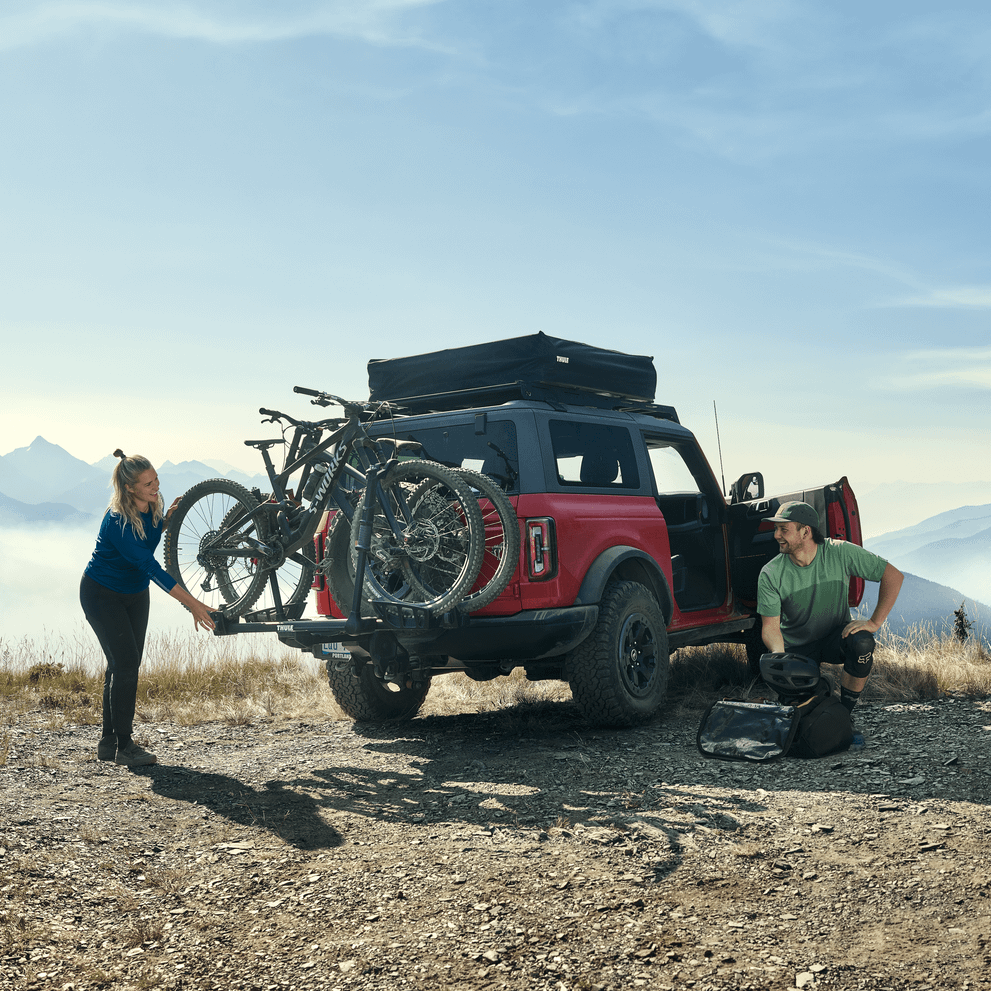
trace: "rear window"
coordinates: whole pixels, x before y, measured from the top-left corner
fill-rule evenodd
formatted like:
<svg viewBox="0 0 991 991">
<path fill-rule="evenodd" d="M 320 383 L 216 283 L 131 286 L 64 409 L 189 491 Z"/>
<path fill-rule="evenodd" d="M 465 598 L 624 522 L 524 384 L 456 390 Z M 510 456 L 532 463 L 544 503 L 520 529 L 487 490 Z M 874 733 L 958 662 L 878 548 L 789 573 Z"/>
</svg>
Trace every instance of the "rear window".
<svg viewBox="0 0 991 991">
<path fill-rule="evenodd" d="M 519 468 L 516 428 L 512 421 L 495 421 L 489 419 L 481 425 L 475 421 L 441 427 L 421 428 L 395 431 L 395 437 L 404 440 L 416 440 L 423 448 L 423 457 L 451 467 L 464 468 L 480 472 L 492 478 L 508 491 L 514 491 Z"/>
<path fill-rule="evenodd" d="M 560 485 L 599 488 L 639 489 L 640 485 L 635 453 L 629 430 L 621 427 L 577 421 L 551 420 L 549 425 L 558 478 Z"/>
</svg>

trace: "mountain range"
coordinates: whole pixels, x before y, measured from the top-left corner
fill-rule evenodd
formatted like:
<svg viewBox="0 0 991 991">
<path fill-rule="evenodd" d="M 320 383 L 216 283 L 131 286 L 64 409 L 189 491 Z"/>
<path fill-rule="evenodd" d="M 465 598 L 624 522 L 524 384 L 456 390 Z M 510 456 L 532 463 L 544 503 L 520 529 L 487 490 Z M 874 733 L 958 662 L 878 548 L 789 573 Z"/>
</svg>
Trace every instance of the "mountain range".
<svg viewBox="0 0 991 991">
<path fill-rule="evenodd" d="M 924 577 L 932 582 L 966 590 L 966 595 L 983 602 L 991 602 L 991 504 L 973 506 L 965 506 L 935 515 L 915 525 L 865 540 L 865 547 L 884 557 L 901 570 Z"/>
<path fill-rule="evenodd" d="M 86 463 L 39 436 L 31 444 L 0 457 L 0 524 L 32 523 L 42 521 L 67 521 L 71 514 L 62 512 L 61 506 L 91 517 L 101 517 L 110 499 L 110 477 L 117 459 L 110 455 L 93 464 Z M 167 461 L 156 467 L 161 483 L 162 494 L 167 504 L 197 482 L 207 478 L 228 477 L 249 488 L 253 486 L 267 488 L 267 478 L 262 474 L 248 475 L 221 462 L 184 461 L 177 464 Z M 39 514 L 39 503 L 55 507 Z"/>
<path fill-rule="evenodd" d="M 889 624 L 894 632 L 901 633 L 921 622 L 940 628 L 952 621 L 953 612 L 963 601 L 970 620 L 991 632 L 991 610 L 982 603 L 991 602 L 991 504 L 964 506 L 926 518 L 922 522 L 866 539 L 864 546 L 889 560 L 907 576 Z M 66 527 L 95 526 L 106 508 L 110 493 L 110 475 L 117 460 L 110 455 L 90 465 L 39 436 L 31 444 L 0 457 L 0 527 L 56 525 Z M 247 487 L 268 488 L 264 474 L 248 475 L 221 461 L 167 461 L 157 467 L 166 504 L 202 479 L 226 476 Z M 863 608 L 869 613 L 876 599 L 877 585 L 868 584 Z M 895 497 L 895 491 L 883 493 L 887 499 Z"/>
</svg>

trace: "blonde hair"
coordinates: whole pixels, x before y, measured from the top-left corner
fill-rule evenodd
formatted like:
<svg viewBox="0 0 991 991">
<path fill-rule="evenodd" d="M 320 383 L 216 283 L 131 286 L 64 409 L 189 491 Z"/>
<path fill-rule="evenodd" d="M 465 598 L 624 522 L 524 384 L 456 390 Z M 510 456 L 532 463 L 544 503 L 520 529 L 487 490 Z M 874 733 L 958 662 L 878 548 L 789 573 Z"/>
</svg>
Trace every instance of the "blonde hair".
<svg viewBox="0 0 991 991">
<path fill-rule="evenodd" d="M 145 536 L 143 521 L 128 486 L 133 485 L 141 474 L 153 468 L 148 459 L 140 455 L 130 457 L 126 456 L 118 448 L 113 454 L 120 459 L 112 474 L 113 492 L 107 510 L 122 518 L 126 524 L 130 524 L 138 539 L 144 540 Z M 153 508 L 152 523 L 157 525 L 164 516 L 164 503 L 160 493 Z"/>
</svg>

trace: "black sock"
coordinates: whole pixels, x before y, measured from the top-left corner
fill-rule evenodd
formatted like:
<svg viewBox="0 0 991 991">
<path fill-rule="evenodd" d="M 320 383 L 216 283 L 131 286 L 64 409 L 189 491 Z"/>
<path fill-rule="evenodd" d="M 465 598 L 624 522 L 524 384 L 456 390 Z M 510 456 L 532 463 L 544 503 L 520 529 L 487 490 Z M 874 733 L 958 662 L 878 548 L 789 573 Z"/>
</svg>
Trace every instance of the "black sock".
<svg viewBox="0 0 991 991">
<path fill-rule="evenodd" d="M 855 691 L 844 686 L 841 686 L 840 697 L 841 704 L 845 706 L 851 714 L 859 701 L 861 695 L 861 691 Z"/>
</svg>

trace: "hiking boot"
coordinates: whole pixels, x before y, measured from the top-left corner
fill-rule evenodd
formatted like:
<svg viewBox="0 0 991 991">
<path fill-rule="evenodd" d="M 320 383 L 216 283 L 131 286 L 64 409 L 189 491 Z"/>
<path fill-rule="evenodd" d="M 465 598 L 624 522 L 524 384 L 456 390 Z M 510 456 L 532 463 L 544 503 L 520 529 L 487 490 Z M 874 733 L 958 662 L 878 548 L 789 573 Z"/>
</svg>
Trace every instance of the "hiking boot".
<svg viewBox="0 0 991 991">
<path fill-rule="evenodd" d="M 141 747 L 132 740 L 126 747 L 117 750 L 115 761 L 118 765 L 133 767 L 151 765 L 157 763 L 157 758 L 151 753 Z"/>
<path fill-rule="evenodd" d="M 114 761 L 117 751 L 117 740 L 116 736 L 105 736 L 100 739 L 97 748 L 97 754 L 98 760 L 105 761 Z"/>
</svg>

